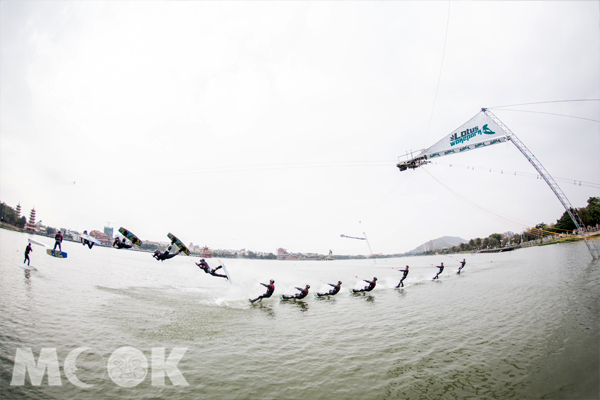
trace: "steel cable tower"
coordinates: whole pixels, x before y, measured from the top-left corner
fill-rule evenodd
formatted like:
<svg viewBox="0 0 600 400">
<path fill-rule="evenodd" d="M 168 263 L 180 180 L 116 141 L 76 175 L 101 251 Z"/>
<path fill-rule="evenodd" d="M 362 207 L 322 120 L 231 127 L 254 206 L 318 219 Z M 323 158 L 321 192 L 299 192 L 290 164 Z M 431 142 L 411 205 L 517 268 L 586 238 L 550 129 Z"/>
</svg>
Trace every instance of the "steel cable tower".
<svg viewBox="0 0 600 400">
<path fill-rule="evenodd" d="M 594 260 L 600 258 L 600 251 L 593 242 L 588 241 L 585 236 L 586 230 L 578 214 L 558 185 L 551 176 L 533 154 L 508 127 L 504 124 L 492 113 L 486 108 L 480 109 L 506 132 L 509 140 L 513 143 L 534 167 L 556 195 L 576 226 L 578 231 L 582 236 Z"/>
</svg>

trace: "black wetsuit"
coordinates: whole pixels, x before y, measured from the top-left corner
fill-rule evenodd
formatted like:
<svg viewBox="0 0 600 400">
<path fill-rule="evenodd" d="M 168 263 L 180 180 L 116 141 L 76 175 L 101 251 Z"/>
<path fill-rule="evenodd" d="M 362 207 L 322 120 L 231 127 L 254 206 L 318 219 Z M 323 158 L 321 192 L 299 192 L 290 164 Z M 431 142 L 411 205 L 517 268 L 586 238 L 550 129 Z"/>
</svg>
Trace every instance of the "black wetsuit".
<svg viewBox="0 0 600 400">
<path fill-rule="evenodd" d="M 88 239 L 83 239 L 82 242 L 83 245 L 87 245 L 90 250 L 93 247 L 94 243 L 87 240 Z M 87 231 L 85 229 L 83 233 L 84 235 L 88 235 Z"/>
<path fill-rule="evenodd" d="M 325 293 L 317 293 L 318 296 L 322 296 L 333 295 L 337 294 L 340 290 L 341 289 L 341 285 L 335 284 L 327 284 L 333 287 L 329 292 Z"/>
<path fill-rule="evenodd" d="M 227 275 L 224 275 L 218 274 L 215 272 L 223 267 L 221 266 L 220 266 L 214 269 L 214 270 L 210 268 L 208 264 L 204 261 L 204 262 L 201 261 L 200 263 L 196 263 L 197 266 L 206 273 L 210 274 L 210 275 L 218 277 L 222 277 L 228 279 Z"/>
<path fill-rule="evenodd" d="M 118 238 L 117 237 L 113 243 L 113 247 L 115 247 L 115 246 L 120 249 L 123 248 L 132 248 L 132 245 L 127 244 L 125 240 L 122 241 Z"/>
<path fill-rule="evenodd" d="M 464 260 L 460 262 L 461 264 L 461 266 L 459 268 L 457 273 L 460 274 L 461 271 L 464 267 L 466 263 L 466 261 Z"/>
<path fill-rule="evenodd" d="M 25 258 L 23 263 L 25 263 L 26 260 L 29 267 L 30 263 L 29 253 L 33 251 L 32 248 L 31 244 L 29 243 L 25 250 Z"/>
<path fill-rule="evenodd" d="M 443 272 L 444 268 L 444 266 L 442 265 L 436 267 L 440 269 L 439 270 L 435 277 L 432 279 L 438 279 L 438 276 Z"/>
<path fill-rule="evenodd" d="M 165 252 L 161 252 L 155 253 L 152 256 L 158 260 L 163 261 L 174 257 L 179 254 L 182 251 L 180 250 L 172 254 L 170 254 L 170 249 L 171 251 L 172 246 L 169 246 Z"/>
<path fill-rule="evenodd" d="M 308 294 L 308 289 L 304 288 L 296 287 L 296 289 L 300 291 L 300 292 L 292 296 L 293 295 L 287 296 L 289 295 L 283 295 L 282 298 L 285 299 L 301 299 L 305 298 Z"/>
<path fill-rule="evenodd" d="M 400 281 L 398 285 L 395 287 L 404 287 L 403 282 L 406 278 L 408 274 L 409 271 L 407 267 L 406 269 L 401 271 L 403 271 L 403 276 Z"/>
<path fill-rule="evenodd" d="M 353 292 L 356 293 L 362 292 L 366 292 L 370 291 L 374 289 L 376 285 L 376 281 L 375 280 L 371 281 L 367 280 L 363 280 L 368 283 L 368 285 L 362 289 L 354 289 Z"/>
<path fill-rule="evenodd" d="M 253 299 L 248 300 L 252 303 L 253 303 L 264 298 L 270 298 L 273 293 L 275 288 L 274 284 L 266 284 L 262 283 L 260 284 L 264 286 L 267 288 L 267 292 L 264 294 L 254 299 Z"/>
<path fill-rule="evenodd" d="M 55 236 L 55 244 L 53 250 L 56 250 L 57 245 L 58 246 L 60 251 L 62 252 L 61 244 L 63 239 L 63 237 L 61 233 L 59 231 Z"/>
</svg>

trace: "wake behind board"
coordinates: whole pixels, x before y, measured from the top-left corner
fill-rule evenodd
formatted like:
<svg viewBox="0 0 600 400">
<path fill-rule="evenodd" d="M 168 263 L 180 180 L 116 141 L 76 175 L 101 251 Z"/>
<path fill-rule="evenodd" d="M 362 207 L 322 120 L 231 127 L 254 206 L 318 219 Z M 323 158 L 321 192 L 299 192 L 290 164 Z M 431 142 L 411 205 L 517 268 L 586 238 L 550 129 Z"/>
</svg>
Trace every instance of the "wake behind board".
<svg viewBox="0 0 600 400">
<path fill-rule="evenodd" d="M 34 244 L 44 247 L 47 247 L 47 245 L 43 243 L 33 239 L 29 238 L 28 237 L 28 242 Z"/>
<path fill-rule="evenodd" d="M 184 253 L 189 256 L 190 255 L 190 251 L 189 250 L 177 237 L 170 233 L 168 233 L 168 236 L 175 245 Z"/>
<path fill-rule="evenodd" d="M 138 246 L 142 246 L 142 241 L 135 235 L 133 233 L 122 227 L 121 228 L 120 226 L 119 231 L 122 235 L 128 239 L 134 244 Z"/>
<path fill-rule="evenodd" d="M 93 243 L 97 245 L 102 245 L 100 241 L 93 237 L 89 235 L 85 234 L 81 234 L 80 236 L 84 239 L 88 240 L 88 241 Z"/>
<path fill-rule="evenodd" d="M 228 282 L 232 285 L 232 281 L 230 275 L 227 270 L 225 264 L 220 260 L 222 259 L 218 258 L 219 263 L 222 267 L 223 270 L 227 276 L 227 278 Z"/>
<path fill-rule="evenodd" d="M 48 255 L 58 258 L 67 258 L 67 253 L 50 249 L 47 249 L 46 251 Z"/>
</svg>

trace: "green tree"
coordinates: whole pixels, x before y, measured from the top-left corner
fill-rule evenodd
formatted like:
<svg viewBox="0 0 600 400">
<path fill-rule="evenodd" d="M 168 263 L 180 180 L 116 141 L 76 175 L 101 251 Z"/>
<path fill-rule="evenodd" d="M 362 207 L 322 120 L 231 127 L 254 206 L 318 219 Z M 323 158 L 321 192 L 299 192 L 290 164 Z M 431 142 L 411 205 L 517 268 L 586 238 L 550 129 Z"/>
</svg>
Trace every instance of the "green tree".
<svg viewBox="0 0 600 400">
<path fill-rule="evenodd" d="M 576 229 L 576 226 L 572 219 L 567 211 L 565 211 L 559 220 L 558 219 L 556 225 L 555 223 L 555 228 L 559 230 L 561 233 L 570 232 Z M 571 208 L 571 212 L 575 212 L 575 210 Z"/>
<path fill-rule="evenodd" d="M 47 227 L 46 230 L 46 234 L 49 236 L 54 236 L 56 232 L 56 230 L 55 229 L 51 227 Z"/>
<path fill-rule="evenodd" d="M 499 247 L 501 242 L 495 237 L 490 237 L 489 240 L 489 245 L 491 248 L 495 248 Z"/>
<path fill-rule="evenodd" d="M 492 239 L 492 238 L 496 240 L 497 242 L 501 242 L 502 238 L 502 235 L 498 233 L 494 233 L 488 236 L 490 237 L 488 238 Z"/>
<path fill-rule="evenodd" d="M 0 221 L 11 225 L 15 225 L 17 219 L 16 212 L 15 210 L 4 203 L 0 203 Z"/>
<path fill-rule="evenodd" d="M 588 215 L 587 225 L 594 226 L 600 223 L 600 197 L 590 197 L 587 202 L 588 202 L 588 206 L 586 207 Z"/>
<path fill-rule="evenodd" d="M 25 227 L 26 223 L 26 218 L 23 216 L 21 216 L 16 222 L 16 226 L 22 229 Z"/>
</svg>

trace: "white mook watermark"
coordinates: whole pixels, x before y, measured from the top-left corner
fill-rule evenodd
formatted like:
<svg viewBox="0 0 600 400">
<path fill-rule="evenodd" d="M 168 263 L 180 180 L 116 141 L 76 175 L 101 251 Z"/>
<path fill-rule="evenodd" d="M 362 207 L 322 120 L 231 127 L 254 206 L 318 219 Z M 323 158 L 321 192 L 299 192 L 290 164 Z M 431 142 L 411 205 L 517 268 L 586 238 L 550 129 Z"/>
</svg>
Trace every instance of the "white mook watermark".
<svg viewBox="0 0 600 400">
<path fill-rule="evenodd" d="M 141 350 L 127 346 L 115 350 L 110 356 L 106 365 L 101 354 L 87 347 L 79 347 L 71 351 L 64 360 L 63 369 L 66 377 L 71 384 L 86 389 L 95 386 L 93 382 L 101 380 L 106 372 L 112 381 L 119 386 L 129 388 L 137 386 L 145 380 L 150 370 L 151 384 L 155 386 L 165 386 L 165 374 L 174 386 L 188 386 L 188 383 L 177 366 L 188 348 L 174 348 L 165 359 L 165 348 L 152 348 L 150 362 Z M 37 364 L 31 348 L 18 348 L 16 351 L 11 386 L 21 386 L 25 384 L 27 374 L 32 386 L 40 386 L 46 373 L 48 385 L 53 386 L 61 386 L 62 382 L 59 363 L 56 348 L 41 348 Z M 87 377 L 82 380 L 82 376 Z"/>
</svg>

